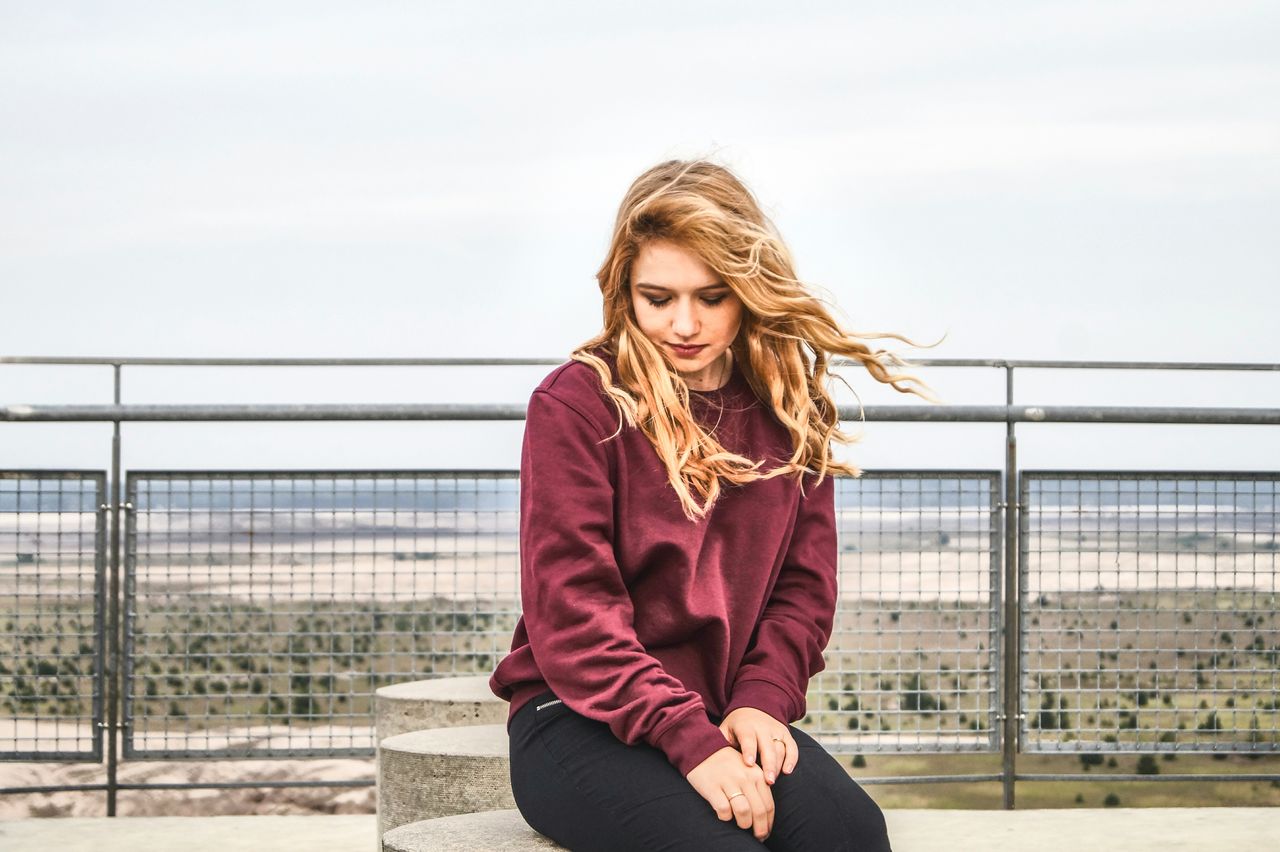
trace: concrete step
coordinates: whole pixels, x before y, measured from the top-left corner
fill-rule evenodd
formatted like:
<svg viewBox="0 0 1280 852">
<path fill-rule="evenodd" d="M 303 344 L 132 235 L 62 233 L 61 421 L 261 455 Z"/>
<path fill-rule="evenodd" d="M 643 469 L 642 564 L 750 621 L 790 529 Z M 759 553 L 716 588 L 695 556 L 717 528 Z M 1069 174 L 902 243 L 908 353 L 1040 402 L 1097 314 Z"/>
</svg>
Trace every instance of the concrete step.
<svg viewBox="0 0 1280 852">
<path fill-rule="evenodd" d="M 501 751 L 503 759 L 507 759 L 507 741 L 505 728 L 510 704 L 493 694 L 488 685 L 489 674 L 469 676 L 451 676 L 403 682 L 378 688 L 375 692 L 375 742 L 380 744 L 384 739 L 415 731 L 476 726 L 501 726 Z M 393 802 L 390 806 L 395 814 L 394 818 L 402 822 L 423 819 L 427 814 L 404 813 L 399 804 L 406 801 L 403 782 L 393 777 L 386 784 Z M 380 838 L 386 792 L 382 764 L 382 747 L 376 749 L 375 770 L 377 781 L 376 810 Z M 450 814 L 479 809 L 463 806 L 451 798 L 454 809 L 444 811 Z"/>
<path fill-rule="evenodd" d="M 516 808 L 432 819 L 407 824 L 390 830 L 383 837 L 382 852 L 448 852 L 460 850 L 486 850 L 490 852 L 510 852 L 516 850 L 561 850 L 565 848 L 530 828 Z"/>
<path fill-rule="evenodd" d="M 409 731 L 470 725 L 505 724 L 510 704 L 492 693 L 488 685 L 489 675 L 472 676 L 444 677 L 405 682 L 381 687 L 375 691 L 375 728 L 377 740 Z"/>
<path fill-rule="evenodd" d="M 510 780 L 508 735 L 504 723 L 411 731 L 383 738 L 378 746 L 378 831 L 381 838 L 388 829 L 430 818 L 515 807 Z"/>
</svg>

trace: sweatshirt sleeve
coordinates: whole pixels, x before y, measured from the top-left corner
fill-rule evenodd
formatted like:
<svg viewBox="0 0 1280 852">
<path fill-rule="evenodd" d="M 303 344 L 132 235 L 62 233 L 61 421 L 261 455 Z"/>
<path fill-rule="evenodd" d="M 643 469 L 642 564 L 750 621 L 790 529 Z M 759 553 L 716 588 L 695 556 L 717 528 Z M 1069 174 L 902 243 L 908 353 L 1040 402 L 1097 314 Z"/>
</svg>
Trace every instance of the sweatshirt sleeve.
<svg viewBox="0 0 1280 852">
<path fill-rule="evenodd" d="M 634 628 L 634 608 L 614 553 L 614 501 L 609 444 L 598 443 L 607 436 L 579 408 L 544 388 L 534 391 L 528 407 L 522 453 L 520 499 L 520 568 L 523 615 L 532 651 L 543 679 L 573 712 L 607 724 L 613 733 L 628 746 L 641 742 L 657 747 L 684 776 L 717 750 L 730 746 L 723 732 L 707 717 L 703 698 L 672 675 L 641 645 Z"/>
<path fill-rule="evenodd" d="M 832 633 L 837 597 L 837 536 L 834 501 L 835 477 L 828 474 L 820 485 L 807 484 L 807 493 L 801 497 L 795 527 L 779 576 L 737 673 L 724 715 L 746 705 L 763 711 L 787 725 L 806 715 L 809 680 L 826 667 L 824 653 Z"/>
</svg>

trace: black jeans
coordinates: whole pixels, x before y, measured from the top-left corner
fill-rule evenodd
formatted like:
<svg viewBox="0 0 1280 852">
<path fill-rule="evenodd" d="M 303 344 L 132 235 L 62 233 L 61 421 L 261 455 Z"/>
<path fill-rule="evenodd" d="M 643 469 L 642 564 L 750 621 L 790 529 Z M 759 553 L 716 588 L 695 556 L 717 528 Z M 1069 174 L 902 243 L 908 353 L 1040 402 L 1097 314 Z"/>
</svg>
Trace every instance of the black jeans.
<svg viewBox="0 0 1280 852">
<path fill-rule="evenodd" d="M 574 852 L 629 852 L 748 850 L 779 852 L 891 852 L 884 816 L 879 807 L 826 750 L 804 731 L 788 726 L 801 752 L 792 774 L 781 773 L 770 788 L 775 804 L 774 829 L 763 843 L 732 819 L 725 822 L 657 748 L 640 742 L 632 747 L 619 740 L 605 723 L 582 717 L 547 690 L 527 703 L 510 721 L 510 771 L 514 798 L 523 817 L 532 828 Z M 708 716 L 715 725 L 722 720 Z"/>
</svg>

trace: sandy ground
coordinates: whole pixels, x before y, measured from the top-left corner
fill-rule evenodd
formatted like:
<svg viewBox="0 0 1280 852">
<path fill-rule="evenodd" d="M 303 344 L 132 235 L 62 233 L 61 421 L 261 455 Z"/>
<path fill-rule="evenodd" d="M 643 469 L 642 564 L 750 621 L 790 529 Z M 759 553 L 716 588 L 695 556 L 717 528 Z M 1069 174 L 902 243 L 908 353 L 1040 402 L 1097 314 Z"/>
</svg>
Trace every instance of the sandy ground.
<svg viewBox="0 0 1280 852">
<path fill-rule="evenodd" d="M 209 816 L 239 814 L 374 814 L 376 793 L 371 783 L 366 787 L 298 787 L 137 791 L 128 789 L 117 794 L 117 814 L 121 816 Z M 306 781 L 374 779 L 374 759 L 318 759 L 241 761 L 133 761 L 122 763 L 117 776 L 118 783 L 175 783 L 253 781 Z M 29 817 L 106 816 L 106 791 L 66 791 L 51 793 L 22 793 L 0 796 L 0 820 Z M 48 764 L 0 764 L 0 787 L 75 784 L 105 784 L 106 765 Z"/>
<path fill-rule="evenodd" d="M 117 783 L 227 783 L 245 781 L 370 781 L 369 786 L 307 787 L 122 791 L 117 794 L 118 816 L 209 816 L 234 814 L 375 814 L 375 758 L 229 759 L 120 760 L 117 773 Z M 106 815 L 106 791 L 68 791 L 51 793 L 19 793 L 0 796 L 0 819 L 58 816 L 88 817 Z M 48 762 L 0 763 L 0 787 L 20 787 L 107 783 L 106 758 L 100 764 Z M 292 742 L 277 729 L 273 737 L 261 729 L 228 729 L 210 733 L 210 746 L 249 741 L 263 747 L 306 746 L 305 738 L 295 735 Z M 33 722 L 6 720 L 10 729 L 29 738 L 40 730 Z M 346 735 L 366 744 L 373 740 L 369 727 L 346 730 Z M 343 736 L 341 731 L 324 729 L 325 736 Z M 64 738 L 69 726 L 62 722 Z"/>
</svg>

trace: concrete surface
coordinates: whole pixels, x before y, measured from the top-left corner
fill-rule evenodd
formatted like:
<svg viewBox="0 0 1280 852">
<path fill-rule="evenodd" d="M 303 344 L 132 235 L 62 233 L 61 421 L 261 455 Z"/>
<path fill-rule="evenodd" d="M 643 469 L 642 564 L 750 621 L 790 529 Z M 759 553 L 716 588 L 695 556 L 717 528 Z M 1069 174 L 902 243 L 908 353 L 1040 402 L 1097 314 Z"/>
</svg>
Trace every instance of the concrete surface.
<svg viewBox="0 0 1280 852">
<path fill-rule="evenodd" d="M 366 852 L 376 844 L 376 816 L 360 814 L 332 816 L 301 816 L 113 817 L 26 819 L 0 821 L 0 851 L 9 852 L 159 852 L 299 852 L 336 852 L 350 850 Z"/>
<path fill-rule="evenodd" d="M 983 811 L 930 810 L 885 810 L 890 837 L 895 852 L 1088 852 L 1113 849 L 1134 852 L 1177 850 L 1243 850 L 1280 849 L 1280 809 L 1146 809 Z M 384 834 L 384 852 L 457 852 L 482 849 L 492 852 L 530 852 L 564 848 L 534 832 L 514 809 L 444 817 L 402 826 Z"/>
<path fill-rule="evenodd" d="M 510 705 L 493 694 L 488 685 L 489 675 L 438 678 L 405 682 L 384 686 L 375 690 L 375 720 L 376 740 L 411 731 L 436 728 L 497 724 L 505 726 Z"/>
<path fill-rule="evenodd" d="M 895 852 L 1120 852 L 1236 852 L 1240 850 L 1280 849 L 1280 808 L 1169 808 L 1147 809 L 1108 808 L 996 811 L 889 809 L 885 811 Z M 338 816 L 250 816 L 75 818 L 23 819 L 0 822 L 0 848 L 8 852 L 153 852 L 177 850 L 184 852 L 339 852 L 368 850 L 377 829 L 374 815 Z"/>
<path fill-rule="evenodd" d="M 529 827 L 517 809 L 509 809 L 443 817 L 400 826 L 383 834 L 381 852 L 446 852 L 482 849 L 492 852 L 545 852 L 566 849 Z"/>
</svg>

